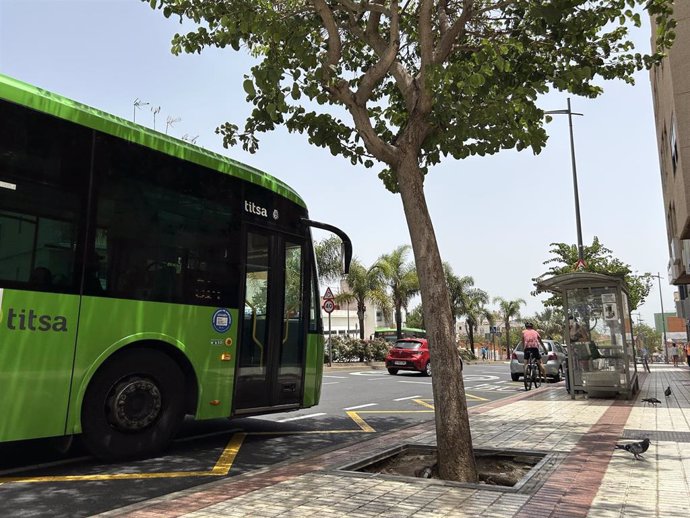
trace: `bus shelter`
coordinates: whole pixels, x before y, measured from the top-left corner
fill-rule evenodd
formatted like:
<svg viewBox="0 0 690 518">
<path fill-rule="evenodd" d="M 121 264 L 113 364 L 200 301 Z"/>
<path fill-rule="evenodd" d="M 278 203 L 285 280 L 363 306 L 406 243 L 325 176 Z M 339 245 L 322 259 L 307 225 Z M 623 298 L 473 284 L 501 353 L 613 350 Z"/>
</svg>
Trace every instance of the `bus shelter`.
<svg viewBox="0 0 690 518">
<path fill-rule="evenodd" d="M 615 397 L 622 394 L 629 399 L 639 390 L 632 324 L 628 301 L 628 292 L 621 278 L 588 272 L 576 272 L 556 276 L 538 281 L 536 285 L 538 292 L 551 292 L 561 297 L 565 316 L 564 337 L 568 351 L 568 379 L 571 397 L 575 398 L 578 393 L 585 394 L 589 397 Z"/>
</svg>

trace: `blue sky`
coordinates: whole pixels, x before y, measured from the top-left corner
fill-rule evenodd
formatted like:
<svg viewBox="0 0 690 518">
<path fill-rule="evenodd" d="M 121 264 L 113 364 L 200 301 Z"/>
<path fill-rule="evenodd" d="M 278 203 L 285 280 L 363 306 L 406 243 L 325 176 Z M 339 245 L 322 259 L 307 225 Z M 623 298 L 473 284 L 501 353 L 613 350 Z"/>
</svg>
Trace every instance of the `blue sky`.
<svg viewBox="0 0 690 518">
<path fill-rule="evenodd" d="M 132 119 L 134 99 L 151 103 L 136 112 L 136 122 L 153 127 L 152 107 L 160 107 L 155 129 L 165 131 L 167 118 L 182 119 L 167 129 L 170 135 L 197 137 L 197 144 L 257 167 L 287 182 L 307 201 L 311 218 L 337 225 L 351 235 L 356 255 L 368 266 L 380 255 L 410 241 L 399 198 L 385 190 L 377 176 L 378 170 L 352 166 L 348 161 L 309 145 L 305 137 L 280 130 L 262 137 L 260 150 L 254 156 L 237 149 L 224 150 L 215 128 L 227 120 L 242 125 L 250 109 L 241 86 L 252 60 L 231 50 L 207 49 L 202 54 L 174 56 L 170 53 L 170 38 L 184 27 L 138 0 L 0 0 L 0 72 L 122 117 Z M 525 299 L 524 316 L 542 310 L 541 299 L 531 297 L 532 279 L 546 270 L 550 242 L 576 242 L 572 178 L 567 117 L 558 115 L 548 127 L 550 139 L 542 154 L 508 151 L 489 157 L 445 161 L 427 175 L 426 192 L 443 260 L 450 263 L 456 274 L 473 276 L 476 285 L 496 297 Z M 571 98 L 572 109 L 585 115 L 573 119 L 583 239 L 587 245 L 595 235 L 622 260 L 639 272 L 666 273 L 668 255 L 649 74 L 641 71 L 634 87 L 618 82 L 604 84 L 605 93 L 596 100 Z M 653 324 L 652 313 L 661 311 L 659 293 L 656 281 L 647 303 L 638 310 L 646 323 Z M 541 98 L 539 105 L 546 110 L 566 108 L 566 95 L 556 92 Z M 633 35 L 639 51 L 649 50 L 649 23 Z M 665 310 L 673 310 L 673 289 L 664 278 L 662 285 Z"/>
</svg>

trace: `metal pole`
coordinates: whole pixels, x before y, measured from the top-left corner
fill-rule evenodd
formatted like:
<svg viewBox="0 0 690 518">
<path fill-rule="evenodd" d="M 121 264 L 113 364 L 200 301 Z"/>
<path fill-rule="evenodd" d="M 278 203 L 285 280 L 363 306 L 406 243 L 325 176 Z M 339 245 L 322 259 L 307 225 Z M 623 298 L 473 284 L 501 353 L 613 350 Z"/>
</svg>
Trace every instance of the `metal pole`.
<svg viewBox="0 0 690 518">
<path fill-rule="evenodd" d="M 332 365 L 332 340 L 331 319 L 331 314 L 329 311 L 328 316 L 329 340 L 329 348 L 328 346 L 329 352 L 329 367 L 333 366 Z"/>
<path fill-rule="evenodd" d="M 571 156 L 573 180 L 574 195 L 576 216 L 577 234 L 578 257 L 581 262 L 584 258 L 583 249 L 582 234 L 580 214 L 579 197 L 574 144 L 573 128 L 572 119 L 572 113 L 571 109 L 570 98 L 568 98 L 567 101 L 571 151 Z"/>
<path fill-rule="evenodd" d="M 571 109 L 570 98 L 567 98 L 567 110 L 557 110 L 545 111 L 544 114 L 567 114 L 569 121 L 569 130 L 571 153 L 571 158 L 573 181 L 576 221 L 578 258 L 578 263 L 581 263 L 584 259 L 584 252 L 582 240 L 581 218 L 580 216 L 579 195 L 575 155 L 573 127 L 572 120 L 572 115 L 578 115 L 582 116 L 584 114 L 573 112 Z"/>
</svg>

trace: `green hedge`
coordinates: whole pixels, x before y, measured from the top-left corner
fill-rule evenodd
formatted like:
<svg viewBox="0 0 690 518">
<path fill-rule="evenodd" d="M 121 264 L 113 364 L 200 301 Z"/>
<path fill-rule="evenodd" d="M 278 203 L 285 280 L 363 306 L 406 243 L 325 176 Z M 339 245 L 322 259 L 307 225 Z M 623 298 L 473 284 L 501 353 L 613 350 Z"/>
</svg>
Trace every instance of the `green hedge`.
<svg viewBox="0 0 690 518">
<path fill-rule="evenodd" d="M 331 345 L 333 357 L 331 361 L 340 363 L 355 362 L 384 361 L 391 344 L 382 339 L 364 340 L 349 337 L 333 336 Z M 328 362 L 328 343 L 327 341 L 324 353 L 324 363 Z"/>
</svg>

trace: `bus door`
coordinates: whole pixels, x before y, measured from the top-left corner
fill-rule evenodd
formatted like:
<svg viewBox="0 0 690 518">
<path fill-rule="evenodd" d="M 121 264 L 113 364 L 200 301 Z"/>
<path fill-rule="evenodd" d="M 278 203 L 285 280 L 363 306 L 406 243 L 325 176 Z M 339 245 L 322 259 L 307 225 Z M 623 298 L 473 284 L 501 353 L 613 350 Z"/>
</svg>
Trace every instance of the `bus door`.
<svg viewBox="0 0 690 518">
<path fill-rule="evenodd" d="M 268 409 L 298 407 L 302 399 L 306 342 L 304 282 L 304 241 L 295 237 L 258 229 L 250 228 L 246 235 L 244 307 L 241 332 L 237 352 L 237 367 L 233 408 L 235 414 L 263 412 Z"/>
</svg>

